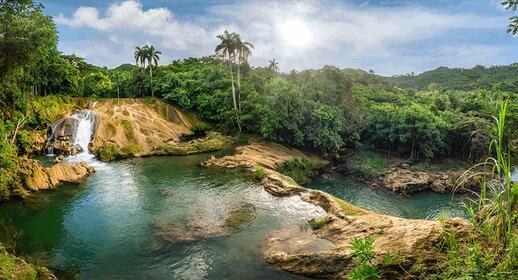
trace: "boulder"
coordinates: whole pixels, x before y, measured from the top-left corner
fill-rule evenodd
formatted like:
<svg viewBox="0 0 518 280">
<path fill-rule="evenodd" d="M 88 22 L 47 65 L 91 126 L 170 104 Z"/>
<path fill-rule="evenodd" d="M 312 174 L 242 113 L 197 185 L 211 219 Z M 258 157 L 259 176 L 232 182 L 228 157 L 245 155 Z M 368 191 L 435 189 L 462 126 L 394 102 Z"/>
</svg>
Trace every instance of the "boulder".
<svg viewBox="0 0 518 280">
<path fill-rule="evenodd" d="M 428 172 L 418 171 L 413 171 L 410 169 L 403 166 L 399 168 L 393 168 L 388 172 L 380 177 L 380 179 L 372 185 L 380 186 L 389 189 L 394 192 L 405 194 L 428 190 L 442 193 L 451 192 L 465 192 L 469 190 L 475 190 L 479 188 L 479 176 L 473 176 L 472 177 L 464 176 L 466 180 L 457 180 L 463 176 L 464 172 L 460 171 L 433 171 Z"/>
<path fill-rule="evenodd" d="M 89 166 L 85 162 L 77 163 L 70 163 L 64 162 L 56 164 L 50 167 L 42 167 L 37 161 L 32 159 L 22 158 L 20 164 L 23 176 L 24 187 L 31 191 L 35 191 L 51 189 L 63 182 L 76 182 L 91 173 L 95 172 L 94 168 Z"/>
</svg>

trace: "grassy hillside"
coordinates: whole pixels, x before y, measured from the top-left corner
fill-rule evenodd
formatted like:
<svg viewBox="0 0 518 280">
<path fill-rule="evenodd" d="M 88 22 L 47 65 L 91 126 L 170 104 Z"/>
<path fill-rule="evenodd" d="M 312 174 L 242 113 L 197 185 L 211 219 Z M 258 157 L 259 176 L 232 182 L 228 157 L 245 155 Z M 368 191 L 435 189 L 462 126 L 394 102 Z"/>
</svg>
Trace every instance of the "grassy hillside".
<svg viewBox="0 0 518 280">
<path fill-rule="evenodd" d="M 386 78 L 389 82 L 398 87 L 406 89 L 421 90 L 433 89 L 454 90 L 462 90 L 491 89 L 518 93 L 518 63 L 514 63 L 510 65 L 485 67 L 479 65 L 469 69 L 441 67 L 434 70 L 424 72 L 418 75 L 403 75 Z"/>
</svg>

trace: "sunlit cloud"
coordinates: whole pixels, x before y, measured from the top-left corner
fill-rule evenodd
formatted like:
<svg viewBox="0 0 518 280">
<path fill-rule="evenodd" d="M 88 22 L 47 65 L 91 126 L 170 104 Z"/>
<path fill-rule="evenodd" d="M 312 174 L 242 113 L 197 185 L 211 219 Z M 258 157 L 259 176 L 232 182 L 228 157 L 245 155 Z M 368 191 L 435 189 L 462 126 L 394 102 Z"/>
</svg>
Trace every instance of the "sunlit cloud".
<svg viewBox="0 0 518 280">
<path fill-rule="evenodd" d="M 163 62 L 168 63 L 170 59 L 212 54 L 217 41 L 215 36 L 226 29 L 239 32 L 244 39 L 253 43 L 255 47 L 251 63 L 257 66 L 265 65 L 269 59 L 276 58 L 280 61 L 281 70 L 316 68 L 328 64 L 344 67 L 374 68 L 378 72 L 389 74 L 398 73 L 403 69 L 421 71 L 444 62 L 444 57 L 452 58 L 446 65 L 471 66 L 473 51 L 455 52 L 456 57 L 449 56 L 451 50 L 474 49 L 489 51 L 478 56 L 480 64 L 488 63 L 506 48 L 476 43 L 448 42 L 448 46 L 441 45 L 429 47 L 419 58 L 410 56 L 416 45 L 424 44 L 444 36 L 453 36 L 458 32 L 484 30 L 503 30 L 506 24 L 506 17 L 490 17 L 472 13 L 451 13 L 415 5 L 394 7 L 388 6 L 356 5 L 332 1 L 243 1 L 232 4 L 218 4 L 207 7 L 203 14 L 180 20 L 169 8 L 157 8 L 145 9 L 141 3 L 131 0 L 110 5 L 104 12 L 92 7 L 80 7 L 70 16 L 61 14 L 55 18 L 57 24 L 73 28 L 87 28 L 101 33 L 94 44 L 107 53 L 99 55 L 86 49 L 90 43 L 78 47 L 77 52 L 89 53 L 87 60 L 109 66 L 113 66 L 130 61 L 133 47 L 145 43 L 152 43 L 164 52 Z M 66 51 L 73 51 L 75 43 L 61 43 Z M 101 55 L 109 58 L 98 59 Z M 107 52 L 114 52 L 111 57 Z"/>
</svg>

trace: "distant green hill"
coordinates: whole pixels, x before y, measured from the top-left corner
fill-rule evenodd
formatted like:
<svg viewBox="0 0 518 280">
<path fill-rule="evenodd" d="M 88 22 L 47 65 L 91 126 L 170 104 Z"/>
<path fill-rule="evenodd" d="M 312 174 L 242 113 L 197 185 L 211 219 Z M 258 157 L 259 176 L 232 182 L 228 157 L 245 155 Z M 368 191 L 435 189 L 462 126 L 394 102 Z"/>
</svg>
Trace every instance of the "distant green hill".
<svg viewBox="0 0 518 280">
<path fill-rule="evenodd" d="M 434 70 L 429 71 L 416 75 L 402 75 L 385 78 L 390 82 L 396 86 L 404 89 L 425 90 L 432 84 L 438 85 L 441 89 L 450 90 L 473 90 L 481 88 L 486 89 L 495 89 L 518 93 L 518 63 L 514 63 L 510 65 L 485 67 L 479 65 L 469 69 L 440 67 Z"/>
<path fill-rule="evenodd" d="M 126 64 L 122 64 L 115 68 L 114 69 L 114 70 L 125 71 L 131 71 L 138 68 L 139 67 L 133 64 L 125 63 Z"/>
</svg>

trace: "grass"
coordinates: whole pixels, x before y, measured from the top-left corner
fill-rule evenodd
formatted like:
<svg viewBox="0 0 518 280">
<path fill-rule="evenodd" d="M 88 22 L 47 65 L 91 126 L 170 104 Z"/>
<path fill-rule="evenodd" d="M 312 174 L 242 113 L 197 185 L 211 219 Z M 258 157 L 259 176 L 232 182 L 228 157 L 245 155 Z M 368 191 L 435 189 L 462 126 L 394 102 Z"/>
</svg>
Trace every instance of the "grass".
<svg viewBox="0 0 518 280">
<path fill-rule="evenodd" d="M 476 168 L 481 165 L 491 168 L 490 172 L 482 171 L 481 192 L 474 195 L 477 197 L 464 205 L 469 215 L 469 221 L 472 227 L 472 232 L 468 237 L 461 239 L 443 227 L 443 241 L 440 249 L 446 253 L 445 263 L 446 269 L 429 278 L 441 279 L 514 279 L 518 273 L 518 207 L 517 203 L 518 195 L 518 184 L 512 184 L 510 178 L 511 158 L 509 146 L 504 137 L 507 102 L 501 102 L 499 116 L 494 118 L 494 124 L 488 132 L 491 138 L 489 149 L 493 155 L 481 163 L 472 167 Z M 466 179 L 461 177 L 460 183 Z"/>
<path fill-rule="evenodd" d="M 19 279 L 24 279 L 28 280 L 37 279 L 38 273 L 36 269 L 30 264 L 19 258 L 14 256 L 7 252 L 4 248 L 0 246 L 0 279 L 12 280 Z"/>
<path fill-rule="evenodd" d="M 255 176 L 256 180 L 260 180 L 259 181 L 263 179 L 264 178 L 266 174 L 265 173 L 265 168 L 261 166 L 257 166 L 255 170 Z"/>
<path fill-rule="evenodd" d="M 132 157 L 136 155 L 137 153 L 141 152 L 141 148 L 137 146 L 132 145 L 125 147 L 119 149 L 116 145 L 112 144 L 107 144 L 101 148 L 97 151 L 97 155 L 101 161 L 110 161 L 118 159 L 122 159 Z"/>
<path fill-rule="evenodd" d="M 308 221 L 308 223 L 313 230 L 316 230 L 321 228 L 330 221 L 330 218 L 327 216 L 326 216 L 322 218 L 314 218 Z"/>
<path fill-rule="evenodd" d="M 390 165 L 389 160 L 382 154 L 372 151 L 362 150 L 350 158 L 347 165 L 348 169 L 353 173 L 357 173 L 364 177 L 369 178 L 374 178 L 379 176 L 383 174 L 390 169 Z"/>
<path fill-rule="evenodd" d="M 131 122 L 128 120 L 122 120 L 121 125 L 123 128 L 126 136 L 128 140 L 133 140 L 134 138 L 133 126 Z"/>
<path fill-rule="evenodd" d="M 339 205 L 342 210 L 344 215 L 356 215 L 364 213 L 363 209 L 347 202 L 341 199 L 334 196 L 330 195 L 335 202 Z"/>
<path fill-rule="evenodd" d="M 318 168 L 316 164 L 310 158 L 304 157 L 299 158 L 295 157 L 275 167 L 275 171 L 282 173 L 282 174 L 290 177 L 298 183 L 303 184 L 307 182 L 314 176 L 318 174 Z"/>
</svg>

